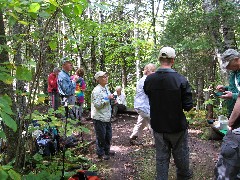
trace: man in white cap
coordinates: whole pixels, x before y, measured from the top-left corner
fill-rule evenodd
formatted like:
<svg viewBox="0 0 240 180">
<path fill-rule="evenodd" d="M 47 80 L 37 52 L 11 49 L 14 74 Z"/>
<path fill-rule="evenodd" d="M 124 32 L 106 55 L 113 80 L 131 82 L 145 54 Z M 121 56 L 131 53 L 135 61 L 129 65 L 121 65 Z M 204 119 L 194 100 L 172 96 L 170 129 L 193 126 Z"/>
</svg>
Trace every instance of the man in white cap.
<svg viewBox="0 0 240 180">
<path fill-rule="evenodd" d="M 96 152 L 98 156 L 99 160 L 100 159 L 108 160 L 110 157 L 110 148 L 112 136 L 111 117 L 111 109 L 110 100 L 115 98 L 114 97 L 109 90 L 107 86 L 108 82 L 108 76 L 106 72 L 100 71 L 96 73 L 94 77 L 98 83 L 98 84 L 93 90 L 91 94 L 91 117 L 93 120 L 96 137 L 96 148 L 97 148 Z"/>
<path fill-rule="evenodd" d="M 235 87 L 236 91 L 237 100 L 231 113 L 228 124 L 229 130 L 223 139 L 221 150 L 218 161 L 215 168 L 215 177 L 217 180 L 224 179 L 240 179 L 240 123 L 240 99 L 239 95 L 240 87 L 238 91 L 239 84 L 237 73 L 240 68 L 240 53 L 233 49 L 228 49 L 223 53 L 221 57 L 222 63 L 221 68 L 234 71 L 230 75 L 230 79 L 229 84 L 232 84 L 232 87 Z M 222 94 L 222 98 L 227 97 L 231 97 L 232 99 L 233 93 L 229 90 L 233 90 L 228 88 L 228 91 L 225 91 L 223 96 Z M 223 89 L 218 89 L 224 91 L 226 89 L 222 88 Z"/>
<path fill-rule="evenodd" d="M 160 67 L 155 73 L 148 75 L 144 83 L 144 90 L 149 99 L 150 109 L 150 123 L 154 133 L 156 152 L 156 167 L 157 175 L 156 180 L 168 180 L 168 172 L 171 153 L 173 156 L 176 167 L 177 179 L 190 179 L 192 176 L 192 172 L 189 167 L 189 158 L 188 135 L 188 124 L 183 110 L 188 111 L 192 109 L 193 103 L 191 89 L 189 83 L 185 77 L 179 74 L 171 68 L 173 66 L 175 58 L 175 50 L 170 47 L 163 47 L 160 51 L 159 57 Z"/>
</svg>

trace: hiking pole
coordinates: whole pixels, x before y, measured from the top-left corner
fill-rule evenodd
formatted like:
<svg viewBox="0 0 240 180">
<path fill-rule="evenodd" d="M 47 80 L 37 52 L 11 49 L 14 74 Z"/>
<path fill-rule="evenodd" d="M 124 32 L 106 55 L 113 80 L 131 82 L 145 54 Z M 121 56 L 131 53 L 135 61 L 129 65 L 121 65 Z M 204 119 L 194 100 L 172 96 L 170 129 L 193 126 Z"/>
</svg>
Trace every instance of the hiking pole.
<svg viewBox="0 0 240 180">
<path fill-rule="evenodd" d="M 65 138 L 64 136 L 65 140 L 63 142 L 63 148 L 62 153 L 63 151 L 62 158 L 62 175 L 61 180 L 64 180 L 64 172 L 65 166 L 64 168 L 65 162 L 65 145 L 66 141 L 65 143 L 67 131 L 67 120 L 69 111 L 68 106 L 68 99 L 65 97 L 63 97 L 64 106 L 65 110 L 65 117 L 66 117 L 65 121 L 64 134 Z"/>
</svg>

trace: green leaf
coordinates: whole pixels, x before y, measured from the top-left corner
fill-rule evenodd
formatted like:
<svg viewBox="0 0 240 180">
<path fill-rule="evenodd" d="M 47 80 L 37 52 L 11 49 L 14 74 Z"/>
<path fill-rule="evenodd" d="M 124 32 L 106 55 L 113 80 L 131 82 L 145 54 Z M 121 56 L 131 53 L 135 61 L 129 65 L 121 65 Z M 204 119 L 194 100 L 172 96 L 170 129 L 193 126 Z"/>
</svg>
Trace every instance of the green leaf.
<svg viewBox="0 0 240 180">
<path fill-rule="evenodd" d="M 90 130 L 89 129 L 82 126 L 80 128 L 82 132 L 86 133 L 90 133 Z"/>
<path fill-rule="evenodd" d="M 4 170 L 9 170 L 13 168 L 13 166 L 7 165 L 3 165 L 2 168 Z"/>
<path fill-rule="evenodd" d="M 49 42 L 49 45 L 52 50 L 56 50 L 57 46 L 57 45 L 56 41 L 53 41 Z"/>
<path fill-rule="evenodd" d="M 36 13 L 40 8 L 40 4 L 38 3 L 32 3 L 29 8 L 28 12 L 31 12 Z"/>
<path fill-rule="evenodd" d="M 30 81 L 32 80 L 32 74 L 30 70 L 26 67 L 22 66 L 17 66 L 16 75 L 15 77 L 19 80 L 23 80 Z"/>
<path fill-rule="evenodd" d="M 49 13 L 45 11 L 41 11 L 40 13 L 39 11 L 39 16 L 46 19 L 51 16 L 50 15 Z"/>
<path fill-rule="evenodd" d="M 18 7 L 14 7 L 14 10 L 18 12 L 18 13 L 22 13 L 22 9 Z"/>
<path fill-rule="evenodd" d="M 6 73 L 0 72 L 0 81 L 2 81 L 7 84 L 12 84 L 13 82 L 14 77 L 13 79 L 13 77 Z"/>
<path fill-rule="evenodd" d="M 69 16 L 71 13 L 71 8 L 70 10 L 69 6 L 64 6 L 63 9 L 63 13 L 67 16 Z"/>
<path fill-rule="evenodd" d="M 3 121 L 9 128 L 13 129 L 13 130 L 15 133 L 17 129 L 17 125 L 16 122 L 10 117 L 12 116 L 10 116 L 4 112 L 1 112 L 0 110 L 0 116 L 1 116 Z"/>
<path fill-rule="evenodd" d="M 13 18 L 18 20 L 18 16 L 14 15 L 16 14 L 10 12 L 9 14 L 8 12 L 9 15 L 13 17 Z"/>
<path fill-rule="evenodd" d="M 4 132 L 0 130 L 0 138 L 6 139 L 6 136 Z"/>
<path fill-rule="evenodd" d="M 0 172 L 0 179 L 3 180 L 7 180 L 8 176 L 7 172 L 5 172 L 5 171 L 1 169 Z"/>
<path fill-rule="evenodd" d="M 29 23 L 25 21 L 18 21 L 19 23 L 24 25 L 28 25 Z"/>
<path fill-rule="evenodd" d="M 41 155 L 38 153 L 37 153 L 33 156 L 34 160 L 38 161 L 42 161 L 43 159 L 42 155 Z"/>
<path fill-rule="evenodd" d="M 56 0 L 49 0 L 49 2 L 53 5 L 57 7 L 59 7 L 58 2 L 57 4 Z"/>
<path fill-rule="evenodd" d="M 21 180 L 21 175 L 12 169 L 11 168 L 8 172 L 9 176 L 13 179 L 16 180 Z"/>
</svg>

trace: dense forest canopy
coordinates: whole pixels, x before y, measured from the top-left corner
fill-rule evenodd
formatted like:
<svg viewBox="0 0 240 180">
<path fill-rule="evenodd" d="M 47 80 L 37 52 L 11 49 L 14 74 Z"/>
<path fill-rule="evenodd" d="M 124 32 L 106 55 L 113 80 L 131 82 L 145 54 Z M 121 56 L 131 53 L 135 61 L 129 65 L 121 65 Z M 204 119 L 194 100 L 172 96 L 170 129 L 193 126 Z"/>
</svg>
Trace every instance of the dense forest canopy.
<svg viewBox="0 0 240 180">
<path fill-rule="evenodd" d="M 39 104 L 43 103 L 47 96 L 47 77 L 54 67 L 60 66 L 62 57 L 68 57 L 73 59 L 75 70 L 82 66 L 85 70 L 85 78 L 87 85 L 85 109 L 90 109 L 90 93 L 96 83 L 93 77 L 97 71 L 102 70 L 109 72 L 109 87 L 113 91 L 115 86 L 119 85 L 123 87 L 126 94 L 129 107 L 133 107 L 133 100 L 135 92 L 136 81 L 142 76 L 142 69 L 144 65 L 151 62 L 158 65 L 157 59 L 160 47 L 170 46 L 176 49 L 177 55 L 174 67 L 177 71 L 186 76 L 189 80 L 193 89 L 196 110 L 206 110 L 208 118 L 212 118 L 218 114 L 214 108 L 219 102 L 212 95 L 216 85 L 220 83 L 226 83 L 227 75 L 222 73 L 219 68 L 219 58 L 222 52 L 229 48 L 239 49 L 240 37 L 240 0 L 191 0 L 141 0 L 97 0 L 57 0 L 0 0 L 0 83 L 1 87 L 0 94 L 0 117 L 3 123 L 0 137 L 6 139 L 8 151 L 4 158 L 2 165 L 15 161 L 11 163 L 16 171 L 22 171 L 26 161 L 25 155 L 27 150 L 23 148 L 26 138 L 21 132 L 30 130 L 26 129 L 36 113 L 33 108 Z M 10 176 L 19 176 L 14 170 Z M 44 118 L 40 113 L 36 116 Z"/>
</svg>

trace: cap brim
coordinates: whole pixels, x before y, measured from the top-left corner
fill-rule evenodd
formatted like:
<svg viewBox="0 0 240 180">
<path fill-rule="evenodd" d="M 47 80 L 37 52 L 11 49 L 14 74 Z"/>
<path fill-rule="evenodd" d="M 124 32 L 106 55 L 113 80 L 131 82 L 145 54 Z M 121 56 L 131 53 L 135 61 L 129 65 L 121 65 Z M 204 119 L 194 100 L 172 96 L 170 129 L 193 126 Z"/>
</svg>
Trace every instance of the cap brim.
<svg viewBox="0 0 240 180">
<path fill-rule="evenodd" d="M 223 63 L 222 61 L 221 68 L 222 69 L 226 69 L 227 65 L 228 67 L 229 62 L 225 62 Z"/>
</svg>

